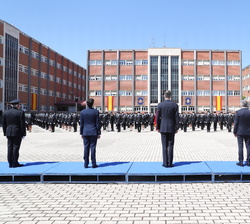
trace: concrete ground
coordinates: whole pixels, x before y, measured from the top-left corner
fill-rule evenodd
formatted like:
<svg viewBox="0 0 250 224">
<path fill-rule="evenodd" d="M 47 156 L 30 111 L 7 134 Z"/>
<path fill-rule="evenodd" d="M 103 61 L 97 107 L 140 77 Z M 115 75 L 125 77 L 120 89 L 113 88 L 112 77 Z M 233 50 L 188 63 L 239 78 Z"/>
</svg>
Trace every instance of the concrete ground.
<svg viewBox="0 0 250 224">
<path fill-rule="evenodd" d="M 111 224 L 116 223 L 123 224 L 135 224 L 186 223 L 190 224 L 197 223 L 250 223 L 250 183 L 170 183 L 168 184 L 0 184 L 0 224 L 39 224 L 90 223 Z M 127 130 L 120 133 L 103 131 L 97 146 L 97 161 L 104 162 L 131 161 L 162 161 L 160 136 L 158 132 L 145 129 L 140 132 Z M 82 140 L 78 132 L 76 133 L 57 128 L 55 134 L 34 125 L 32 132 L 27 134 L 22 142 L 19 162 L 58 161 L 82 161 L 83 151 Z M 237 161 L 237 141 L 233 134 L 224 129 L 208 133 L 199 129 L 193 132 L 189 129 L 186 133 L 180 130 L 175 139 L 175 145 L 174 162 L 185 161 Z M 6 161 L 7 142 L 0 129 L 0 162 Z"/>
</svg>

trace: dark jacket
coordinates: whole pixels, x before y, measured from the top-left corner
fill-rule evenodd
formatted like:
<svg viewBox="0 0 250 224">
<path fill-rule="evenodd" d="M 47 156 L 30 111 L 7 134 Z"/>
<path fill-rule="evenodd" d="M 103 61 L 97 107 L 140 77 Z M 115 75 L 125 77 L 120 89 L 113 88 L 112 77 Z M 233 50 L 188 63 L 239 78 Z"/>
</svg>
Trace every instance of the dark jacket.
<svg viewBox="0 0 250 224">
<path fill-rule="evenodd" d="M 4 136 L 11 137 L 21 137 L 26 136 L 25 117 L 25 112 L 16 108 L 11 108 L 11 109 L 5 112 L 3 116 L 3 126 L 2 124 Z"/>
<path fill-rule="evenodd" d="M 176 132 L 179 128 L 179 118 L 178 105 L 175 103 L 169 100 L 166 100 L 158 104 L 157 113 L 157 128 L 160 132 L 161 133 L 176 133 Z"/>
<path fill-rule="evenodd" d="M 91 108 L 87 108 L 87 109 L 81 111 L 80 116 L 80 134 L 84 136 L 94 136 L 101 135 L 101 129 L 99 115 L 99 111 L 95 109 Z"/>
<path fill-rule="evenodd" d="M 242 108 L 236 112 L 235 120 L 233 133 L 239 135 L 250 135 L 250 110 L 247 108 Z"/>
</svg>

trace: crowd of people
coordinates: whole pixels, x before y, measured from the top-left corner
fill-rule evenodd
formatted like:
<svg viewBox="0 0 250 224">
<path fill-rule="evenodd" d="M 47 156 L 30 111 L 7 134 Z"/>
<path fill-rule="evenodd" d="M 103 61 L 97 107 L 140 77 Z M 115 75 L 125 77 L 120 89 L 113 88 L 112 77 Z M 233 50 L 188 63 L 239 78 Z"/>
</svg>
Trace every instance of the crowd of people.
<svg viewBox="0 0 250 224">
<path fill-rule="evenodd" d="M 143 112 L 130 113 L 126 112 L 107 112 L 103 113 L 99 113 L 100 123 L 102 130 L 107 131 L 115 131 L 120 132 L 128 129 L 131 131 L 135 130 L 139 133 L 149 127 L 149 131 L 154 131 L 156 123 L 156 114 L 153 113 Z M 183 112 L 179 114 L 179 128 L 185 132 L 187 132 L 189 126 L 192 131 L 195 131 L 198 127 L 202 130 L 207 130 L 207 132 L 210 132 L 212 126 L 215 132 L 218 128 L 222 131 L 225 127 L 230 133 L 232 131 L 232 127 L 235 119 L 235 113 L 215 113 L 217 112 L 211 113 L 207 111 L 205 112 L 197 112 L 199 113 L 191 112 Z M 58 113 L 25 113 L 25 116 L 27 129 L 30 133 L 32 130 L 32 125 L 34 124 L 52 132 L 55 132 L 55 126 L 69 131 L 77 132 L 77 128 L 79 125 L 80 120 L 79 113 L 70 113 L 60 112 Z"/>
</svg>

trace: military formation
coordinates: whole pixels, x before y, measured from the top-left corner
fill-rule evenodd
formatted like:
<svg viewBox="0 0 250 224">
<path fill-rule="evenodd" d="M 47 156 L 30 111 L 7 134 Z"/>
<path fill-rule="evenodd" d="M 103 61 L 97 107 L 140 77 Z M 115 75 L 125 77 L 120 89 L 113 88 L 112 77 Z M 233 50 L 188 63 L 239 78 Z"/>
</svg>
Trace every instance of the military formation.
<svg viewBox="0 0 250 224">
<path fill-rule="evenodd" d="M 29 127 L 33 124 L 37 125 L 42 128 L 48 130 L 52 132 L 55 132 L 55 127 L 57 127 L 70 131 L 77 132 L 77 128 L 79 124 L 79 114 L 77 113 L 36 113 L 38 114 L 30 113 L 26 113 L 25 116 L 27 128 L 30 132 Z"/>
<path fill-rule="evenodd" d="M 100 120 L 101 126 L 103 131 L 115 131 L 120 132 L 126 130 L 141 132 L 142 131 L 149 127 L 150 132 L 155 130 L 155 119 L 156 115 L 154 113 L 142 112 L 131 113 L 127 112 L 106 112 L 104 113 L 100 113 Z M 207 111 L 198 113 L 190 112 L 184 112 L 180 113 L 179 126 L 182 131 L 187 132 L 188 128 L 194 132 L 197 128 L 210 132 L 212 128 L 214 131 L 226 129 L 231 132 L 235 117 L 235 113 L 215 113 L 217 112 L 211 113 Z M 30 133 L 32 130 L 32 126 L 33 124 L 37 125 L 42 128 L 50 131 L 55 133 L 55 127 L 61 128 L 70 131 L 76 132 L 79 125 L 79 113 L 65 113 L 25 113 L 27 129 Z"/>
<path fill-rule="evenodd" d="M 190 127 L 194 132 L 196 128 L 200 128 L 202 130 L 207 130 L 207 132 L 211 132 L 211 126 L 213 129 L 213 131 L 217 131 L 218 129 L 222 130 L 225 128 L 230 132 L 232 131 L 232 127 L 234 123 L 235 118 L 235 114 L 233 113 L 221 113 L 223 112 L 217 113 L 218 112 L 211 113 L 208 111 L 204 112 L 196 113 L 181 113 L 180 116 L 179 123 L 180 129 L 184 131 L 185 132 L 187 131 L 187 127 Z"/>
</svg>

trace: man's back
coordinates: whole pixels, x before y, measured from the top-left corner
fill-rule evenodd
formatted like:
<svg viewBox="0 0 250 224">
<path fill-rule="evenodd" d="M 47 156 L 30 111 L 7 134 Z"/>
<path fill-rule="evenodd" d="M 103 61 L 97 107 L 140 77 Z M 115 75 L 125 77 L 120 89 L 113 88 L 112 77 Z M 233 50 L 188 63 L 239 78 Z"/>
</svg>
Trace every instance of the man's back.
<svg viewBox="0 0 250 224">
<path fill-rule="evenodd" d="M 98 110 L 91 108 L 89 108 L 82 111 L 81 110 L 80 119 L 80 134 L 84 136 L 93 136 L 100 135 L 100 123 L 99 114 Z"/>
<path fill-rule="evenodd" d="M 5 136 L 13 136 L 11 137 L 17 136 L 21 136 L 21 137 L 26 135 L 25 123 L 24 112 L 14 108 L 12 108 L 4 113 L 3 118 L 3 131 Z"/>
<path fill-rule="evenodd" d="M 236 112 L 235 121 L 234 130 L 234 134 L 241 135 L 250 135 L 250 111 L 247 107 L 241 109 Z"/>
<path fill-rule="evenodd" d="M 179 120 L 178 105 L 175 103 L 169 100 L 165 100 L 164 102 L 159 103 L 157 113 L 157 129 L 160 130 L 161 133 L 174 133 L 178 130 L 179 126 Z"/>
</svg>

